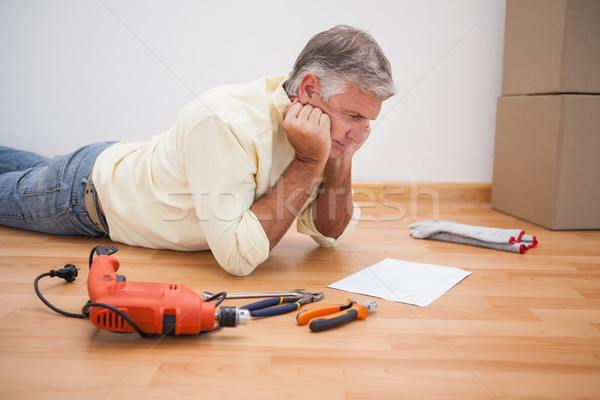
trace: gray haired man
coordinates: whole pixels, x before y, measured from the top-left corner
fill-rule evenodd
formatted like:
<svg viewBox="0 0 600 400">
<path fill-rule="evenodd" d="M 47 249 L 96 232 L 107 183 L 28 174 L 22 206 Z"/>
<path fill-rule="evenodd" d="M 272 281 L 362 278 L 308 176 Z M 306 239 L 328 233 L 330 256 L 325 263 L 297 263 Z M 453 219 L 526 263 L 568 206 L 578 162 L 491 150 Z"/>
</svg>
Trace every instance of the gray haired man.
<svg viewBox="0 0 600 400">
<path fill-rule="evenodd" d="M 383 101 L 393 95 L 395 90 L 389 62 L 376 42 L 368 33 L 346 26 L 338 26 L 313 36 L 300 54 L 290 75 L 263 78 L 251 83 L 221 86 L 210 90 L 184 107 L 172 127 L 146 142 L 129 141 L 88 145 L 70 154 L 49 159 L 32 153 L 0 147 L 0 224 L 55 234 L 85 235 L 93 237 L 109 237 L 115 241 L 136 246 L 187 251 L 211 250 L 219 264 L 232 275 L 247 275 L 263 262 L 296 218 L 298 230 L 311 236 L 320 246 L 331 247 L 352 230 L 360 218 L 360 210 L 352 203 L 351 176 L 351 158 L 370 135 L 370 121 L 378 116 Z"/>
</svg>

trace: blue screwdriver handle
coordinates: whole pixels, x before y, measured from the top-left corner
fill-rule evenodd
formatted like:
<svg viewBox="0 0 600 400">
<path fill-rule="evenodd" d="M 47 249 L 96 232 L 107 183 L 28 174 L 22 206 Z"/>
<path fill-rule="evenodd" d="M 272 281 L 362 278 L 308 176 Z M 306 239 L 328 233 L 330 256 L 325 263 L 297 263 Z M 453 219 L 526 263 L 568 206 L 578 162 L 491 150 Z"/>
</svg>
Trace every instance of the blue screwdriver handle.
<svg viewBox="0 0 600 400">
<path fill-rule="evenodd" d="M 299 298 L 287 297 L 276 297 L 268 299 L 262 300 L 239 308 L 249 310 L 252 317 L 265 317 L 278 315 L 298 310 L 300 307 Z M 287 302 L 292 302 L 294 303 L 282 305 L 277 307 L 273 307 Z"/>
</svg>

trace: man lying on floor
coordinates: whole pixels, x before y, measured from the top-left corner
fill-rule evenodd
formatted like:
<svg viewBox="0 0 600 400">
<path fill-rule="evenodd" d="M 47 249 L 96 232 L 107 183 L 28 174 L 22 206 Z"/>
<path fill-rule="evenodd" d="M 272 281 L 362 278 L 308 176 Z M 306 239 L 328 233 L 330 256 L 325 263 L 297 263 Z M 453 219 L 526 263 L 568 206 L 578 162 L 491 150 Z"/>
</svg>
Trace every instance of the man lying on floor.
<svg viewBox="0 0 600 400">
<path fill-rule="evenodd" d="M 395 93 L 390 64 L 375 40 L 368 33 L 346 26 L 338 26 L 313 36 L 300 54 L 289 76 L 266 77 L 247 84 L 221 86 L 207 92 L 186 106 L 170 129 L 146 142 L 129 141 L 96 143 L 82 148 L 70 154 L 49 159 L 33 153 L 0 147 L 0 224 L 48 233 L 110 238 L 115 241 L 135 246 L 188 251 L 211 250 L 219 264 L 232 275 L 247 275 L 268 258 L 270 251 L 280 240 L 296 218 L 299 231 L 310 235 L 322 246 L 332 246 L 354 228 L 359 218 L 359 209 L 352 203 L 351 180 L 351 158 L 370 135 L 370 121 L 378 116 L 382 102 Z"/>
</svg>

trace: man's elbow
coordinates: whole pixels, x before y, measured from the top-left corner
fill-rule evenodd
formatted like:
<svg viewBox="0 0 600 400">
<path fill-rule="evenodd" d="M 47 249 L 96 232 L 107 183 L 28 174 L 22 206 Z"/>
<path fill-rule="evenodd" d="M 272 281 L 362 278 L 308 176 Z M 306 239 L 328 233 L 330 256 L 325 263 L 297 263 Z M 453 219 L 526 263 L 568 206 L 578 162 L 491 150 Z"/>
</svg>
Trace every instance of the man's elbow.
<svg viewBox="0 0 600 400">
<path fill-rule="evenodd" d="M 252 273 L 255 269 L 257 267 L 261 264 L 268 258 L 268 253 L 266 256 L 258 258 L 254 257 L 247 257 L 242 254 L 238 252 L 232 252 L 225 261 L 219 264 L 230 274 L 236 276 L 242 277 L 247 276 Z"/>
<path fill-rule="evenodd" d="M 228 266 L 223 266 L 223 269 L 233 276 L 239 276 L 241 277 L 250 275 L 256 266 L 252 267 L 249 267 L 245 265 L 232 265 L 234 266 L 226 265 Z"/>
</svg>

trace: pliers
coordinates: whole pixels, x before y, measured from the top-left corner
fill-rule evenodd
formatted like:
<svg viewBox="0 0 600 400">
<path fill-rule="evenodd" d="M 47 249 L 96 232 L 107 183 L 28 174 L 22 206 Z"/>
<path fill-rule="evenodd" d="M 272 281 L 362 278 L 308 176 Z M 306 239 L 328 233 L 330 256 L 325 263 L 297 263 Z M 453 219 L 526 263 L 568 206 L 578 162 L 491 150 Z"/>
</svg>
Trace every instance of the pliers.
<svg viewBox="0 0 600 400">
<path fill-rule="evenodd" d="M 373 301 L 368 301 L 360 303 L 347 299 L 346 303 L 342 305 L 329 305 L 316 307 L 299 313 L 296 318 L 299 325 L 303 325 L 308 324 L 311 331 L 318 332 L 334 328 L 350 322 L 355 319 L 365 319 L 369 312 L 377 307 L 377 303 Z"/>
<path fill-rule="evenodd" d="M 240 307 L 240 309 L 244 309 L 250 311 L 250 315 L 253 317 L 265 317 L 278 315 L 298 310 L 302 305 L 322 300 L 324 297 L 324 293 L 320 292 L 315 293 L 297 293 L 301 296 L 295 297 L 289 297 L 283 296 L 275 297 L 253 303 Z M 279 305 L 283 303 L 290 303 L 292 304 Z"/>
</svg>

